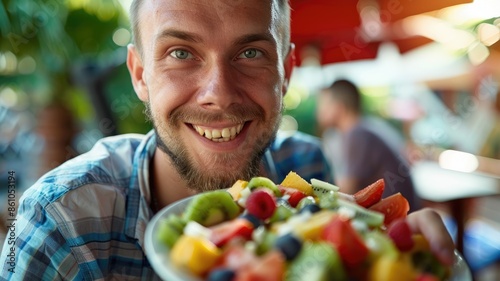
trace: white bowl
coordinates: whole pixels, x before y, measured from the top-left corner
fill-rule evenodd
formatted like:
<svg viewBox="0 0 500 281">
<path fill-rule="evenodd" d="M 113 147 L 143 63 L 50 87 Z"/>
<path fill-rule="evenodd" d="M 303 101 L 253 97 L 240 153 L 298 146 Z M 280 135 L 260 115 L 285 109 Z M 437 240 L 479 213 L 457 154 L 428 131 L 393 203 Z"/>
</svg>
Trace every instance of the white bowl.
<svg viewBox="0 0 500 281">
<path fill-rule="evenodd" d="M 148 224 L 145 233 L 145 249 L 146 255 L 154 270 L 160 278 L 166 281 L 203 281 L 199 278 L 198 277 L 176 268 L 170 263 L 169 250 L 160 240 L 159 242 L 157 233 L 161 220 L 166 218 L 171 214 L 182 214 L 192 197 L 188 197 L 164 208 L 157 213 Z M 472 274 L 467 264 L 461 255 L 455 250 L 455 262 L 452 269 L 452 275 L 449 281 L 472 281 Z"/>
<path fill-rule="evenodd" d="M 192 197 L 188 197 L 170 205 L 160 210 L 151 220 L 146 227 L 145 236 L 145 253 L 154 270 L 160 278 L 166 281 L 201 281 L 202 279 L 186 272 L 178 269 L 170 263 L 169 249 L 162 242 L 158 240 L 158 236 L 157 234 L 161 221 L 166 218 L 171 214 L 182 214 Z"/>
</svg>

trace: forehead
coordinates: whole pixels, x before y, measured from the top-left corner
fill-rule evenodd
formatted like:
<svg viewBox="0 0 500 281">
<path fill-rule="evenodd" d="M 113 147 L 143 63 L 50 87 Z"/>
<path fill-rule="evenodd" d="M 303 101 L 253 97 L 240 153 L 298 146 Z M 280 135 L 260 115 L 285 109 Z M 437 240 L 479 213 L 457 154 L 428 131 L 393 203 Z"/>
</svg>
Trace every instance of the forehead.
<svg viewBox="0 0 500 281">
<path fill-rule="evenodd" d="M 274 33 L 276 22 L 273 16 L 277 14 L 272 12 L 273 1 L 269 0 L 215 0 L 211 1 L 203 0 L 154 0 L 152 1 L 144 1 L 139 13 L 139 27 L 144 43 L 151 44 L 154 36 L 160 34 L 163 30 L 171 28 L 179 29 L 212 37 L 216 36 L 228 38 L 237 33 L 260 33 L 265 32 Z M 272 34 L 275 38 L 277 34 Z"/>
</svg>

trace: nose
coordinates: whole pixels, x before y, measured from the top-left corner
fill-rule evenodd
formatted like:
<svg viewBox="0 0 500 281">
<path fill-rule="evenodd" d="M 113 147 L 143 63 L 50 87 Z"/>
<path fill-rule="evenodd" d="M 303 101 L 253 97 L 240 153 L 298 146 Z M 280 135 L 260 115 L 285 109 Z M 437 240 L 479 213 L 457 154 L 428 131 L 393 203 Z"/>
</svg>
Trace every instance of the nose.
<svg viewBox="0 0 500 281">
<path fill-rule="evenodd" d="M 217 109 L 222 110 L 227 108 L 233 104 L 242 102 L 242 96 L 238 85 L 237 70 L 232 67 L 230 63 L 226 62 L 216 62 L 207 67 L 207 69 L 204 82 L 197 97 L 197 102 L 207 109 Z"/>
</svg>

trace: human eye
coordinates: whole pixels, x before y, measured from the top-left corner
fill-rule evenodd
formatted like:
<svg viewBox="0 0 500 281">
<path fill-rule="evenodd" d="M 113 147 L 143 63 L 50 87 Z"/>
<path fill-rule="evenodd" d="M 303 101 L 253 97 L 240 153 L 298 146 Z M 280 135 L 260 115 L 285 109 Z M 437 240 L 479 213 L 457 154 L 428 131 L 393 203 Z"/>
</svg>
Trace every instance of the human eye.
<svg viewBox="0 0 500 281">
<path fill-rule="evenodd" d="M 263 54 L 262 52 L 254 48 L 250 48 L 243 51 L 238 57 L 238 58 L 247 59 L 257 58 L 262 56 Z"/>
<path fill-rule="evenodd" d="M 169 55 L 173 57 L 181 60 L 192 59 L 194 58 L 193 53 L 192 55 L 189 51 L 182 49 L 175 49 L 177 50 L 173 50 Z"/>
</svg>

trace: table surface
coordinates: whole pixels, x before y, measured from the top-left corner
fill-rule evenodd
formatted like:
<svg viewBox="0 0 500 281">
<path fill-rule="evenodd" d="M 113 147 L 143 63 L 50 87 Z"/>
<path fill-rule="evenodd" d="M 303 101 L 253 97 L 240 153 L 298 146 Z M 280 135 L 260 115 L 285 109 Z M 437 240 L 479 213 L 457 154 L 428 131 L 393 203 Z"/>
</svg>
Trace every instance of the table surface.
<svg viewBox="0 0 500 281">
<path fill-rule="evenodd" d="M 421 198 L 436 202 L 444 202 L 459 199 L 479 197 L 500 194 L 500 177 L 484 173 L 473 172 L 469 173 L 450 170 L 441 168 L 437 162 L 423 161 L 413 164 L 411 170 L 412 180 L 414 181 L 416 192 Z"/>
</svg>

